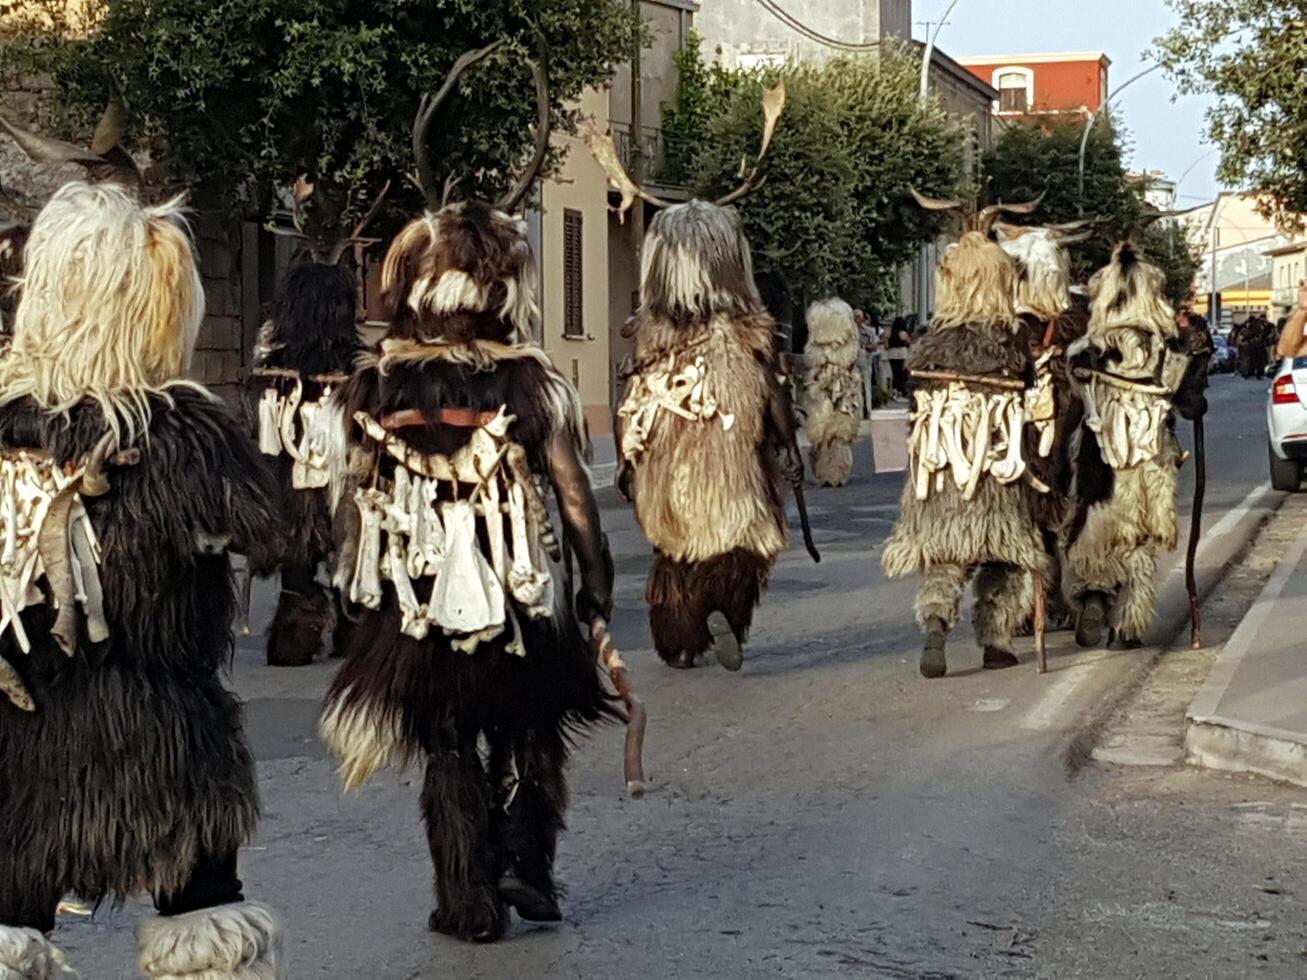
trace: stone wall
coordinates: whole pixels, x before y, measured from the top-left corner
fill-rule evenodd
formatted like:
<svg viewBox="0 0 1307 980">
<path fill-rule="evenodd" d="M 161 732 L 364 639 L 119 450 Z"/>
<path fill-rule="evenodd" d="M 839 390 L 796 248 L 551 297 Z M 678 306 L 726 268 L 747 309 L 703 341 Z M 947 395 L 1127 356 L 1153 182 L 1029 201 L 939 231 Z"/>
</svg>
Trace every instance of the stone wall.
<svg viewBox="0 0 1307 980">
<path fill-rule="evenodd" d="M 208 308 L 192 363 L 192 377 L 228 396 L 234 396 L 257 329 L 259 314 L 259 242 L 257 230 L 207 214 L 197 214 L 191 218 Z M 8 136 L 0 135 L 0 189 L 21 203 L 38 206 L 66 181 L 85 177 L 85 172 L 78 166 L 54 167 L 32 163 Z M 0 111 L 16 124 L 40 132 L 40 120 L 48 115 L 54 99 L 51 85 L 44 79 L 15 77 L 0 80 Z M 26 220 L 24 213 L 9 214 L 0 202 L 0 220 Z M 253 271 L 251 290 L 242 289 L 244 274 Z"/>
</svg>

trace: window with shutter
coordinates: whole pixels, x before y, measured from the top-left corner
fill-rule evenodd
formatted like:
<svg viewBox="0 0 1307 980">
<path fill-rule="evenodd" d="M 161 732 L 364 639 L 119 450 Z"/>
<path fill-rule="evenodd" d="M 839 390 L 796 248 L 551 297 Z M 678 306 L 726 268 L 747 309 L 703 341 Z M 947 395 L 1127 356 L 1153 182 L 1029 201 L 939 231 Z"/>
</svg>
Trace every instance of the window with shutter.
<svg viewBox="0 0 1307 980">
<path fill-rule="evenodd" d="M 584 338 L 582 282 L 583 278 L 582 249 L 583 216 L 580 211 L 565 209 L 563 219 L 564 244 L 563 255 L 564 288 L 564 337 Z"/>
</svg>

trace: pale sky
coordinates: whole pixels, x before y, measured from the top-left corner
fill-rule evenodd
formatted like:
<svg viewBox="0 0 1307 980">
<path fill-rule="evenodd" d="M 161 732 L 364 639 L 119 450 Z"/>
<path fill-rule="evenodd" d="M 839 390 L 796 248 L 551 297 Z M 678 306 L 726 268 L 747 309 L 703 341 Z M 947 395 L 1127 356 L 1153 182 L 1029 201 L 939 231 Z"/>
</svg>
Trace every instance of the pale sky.
<svg viewBox="0 0 1307 980">
<path fill-rule="evenodd" d="M 1084 51 L 1104 51 L 1111 60 L 1108 85 L 1111 91 L 1148 65 L 1142 57 L 1153 41 L 1176 21 L 1174 13 L 1163 0 L 958 0 L 936 42 L 951 56 Z M 1203 115 L 1209 99 L 1199 96 L 1176 97 L 1175 87 L 1161 68 L 1127 87 L 1112 103 L 1116 116 L 1130 132 L 1130 167 L 1137 170 L 1162 169 L 1173 181 L 1189 170 L 1178 189 L 1177 207 L 1189 207 L 1213 198 L 1218 187 L 1214 173 L 1219 156 L 1202 140 Z M 937 20 L 950 0 L 913 0 L 913 21 Z M 914 23 L 914 36 L 924 40 L 925 24 Z"/>
</svg>

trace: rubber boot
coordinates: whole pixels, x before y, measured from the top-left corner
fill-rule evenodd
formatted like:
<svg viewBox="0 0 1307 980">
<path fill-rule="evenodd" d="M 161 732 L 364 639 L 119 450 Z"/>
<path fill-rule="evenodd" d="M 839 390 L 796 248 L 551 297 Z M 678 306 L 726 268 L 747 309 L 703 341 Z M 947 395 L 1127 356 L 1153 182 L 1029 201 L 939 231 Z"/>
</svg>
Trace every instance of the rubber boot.
<svg viewBox="0 0 1307 980">
<path fill-rule="evenodd" d="M 1102 645 L 1104 632 L 1107 622 L 1108 614 L 1107 610 L 1108 598 L 1104 592 L 1092 591 L 1084 594 L 1081 608 L 1076 625 L 1075 638 L 1078 645 L 1083 648 L 1096 648 Z"/>
<path fill-rule="evenodd" d="M 744 661 L 744 651 L 740 642 L 724 613 L 717 611 L 712 611 L 707 618 L 707 625 L 712 638 L 712 649 L 719 663 L 728 671 L 735 672 L 740 670 Z"/>
<path fill-rule="evenodd" d="M 983 668 L 989 670 L 996 670 L 1018 666 L 1018 659 L 1012 652 L 993 646 L 985 646 L 983 653 Z"/>
<path fill-rule="evenodd" d="M 945 650 L 947 635 L 947 627 L 943 620 L 934 617 L 927 620 L 925 640 L 919 667 L 922 676 L 929 679 L 942 678 L 947 672 L 947 664 Z"/>
</svg>

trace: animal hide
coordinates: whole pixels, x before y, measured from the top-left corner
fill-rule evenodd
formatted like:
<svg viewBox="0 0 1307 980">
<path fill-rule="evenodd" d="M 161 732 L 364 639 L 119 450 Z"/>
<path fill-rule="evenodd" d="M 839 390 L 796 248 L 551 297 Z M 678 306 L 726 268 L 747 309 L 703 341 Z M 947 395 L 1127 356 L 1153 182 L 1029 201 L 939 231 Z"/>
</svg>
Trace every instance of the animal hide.
<svg viewBox="0 0 1307 980">
<path fill-rule="evenodd" d="M 20 655 L 8 634 L 0 638 L 0 654 L 16 668 L 37 705 L 32 715 L 0 702 L 0 879 L 24 896 L 75 894 L 91 899 L 181 888 L 200 852 L 234 852 L 248 841 L 257 820 L 258 802 L 253 761 L 243 737 L 240 706 L 218 674 L 229 652 L 236 600 L 227 552 L 200 551 L 199 543 L 225 539 L 261 573 L 273 565 L 280 553 L 274 486 L 254 445 L 226 405 L 187 384 L 150 398 L 151 423 L 134 441 L 142 456 L 136 465 L 108 468 L 109 493 L 84 501 L 103 551 L 101 574 L 110 638 L 96 645 L 81 639 L 72 657 L 64 654 L 51 634 L 54 616 L 48 605 L 25 610 L 23 624 L 34 645 L 30 655 Z M 0 447 L 40 447 L 62 462 L 88 454 L 103 435 L 105 420 L 99 405 L 87 399 L 64 416 L 52 416 L 30 401 L 13 402 L 0 417 Z"/>
<path fill-rule="evenodd" d="M 633 488 L 637 520 L 646 536 L 659 551 L 679 561 L 700 561 L 741 548 L 770 559 L 786 547 L 788 538 L 772 447 L 768 443 L 766 421 L 769 392 L 766 372 L 774 370 L 774 323 L 769 315 L 759 314 L 733 319 L 718 315 L 702 327 L 678 327 L 669 321 L 647 319 L 638 325 L 636 346 L 637 374 L 660 367 L 669 357 L 690 352 L 702 358 L 719 415 L 733 419 L 728 428 L 720 419 L 694 420 L 660 410 L 648 432 L 643 451 L 634 462 Z"/>
<path fill-rule="evenodd" d="M 282 927 L 270 910 L 258 903 L 242 902 L 217 906 L 166 917 L 160 916 L 144 920 L 138 927 L 139 966 L 146 977 L 155 980 L 205 977 L 232 980 L 282 980 L 286 975 L 282 949 L 284 940 Z"/>
</svg>

